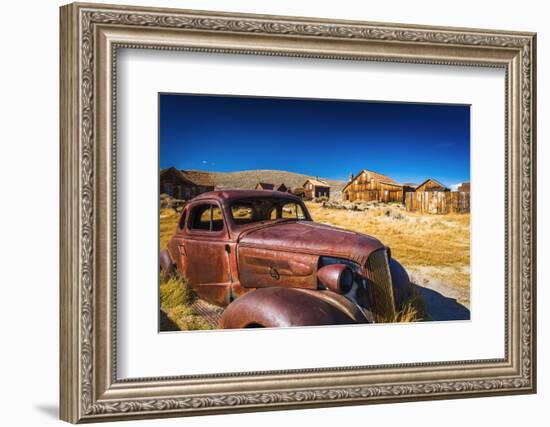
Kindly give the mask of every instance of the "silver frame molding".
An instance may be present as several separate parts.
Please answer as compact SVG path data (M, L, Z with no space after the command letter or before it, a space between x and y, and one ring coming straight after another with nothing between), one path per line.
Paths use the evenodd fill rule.
M536 35L531 33L360 22L90 4L73 4L61 7L60 134L61 138L60 271L60 418L73 423L99 421L360 404L527 393L536 392L536 284L535 81ZM506 212L506 229L505 338L504 359L242 373L165 378L117 379L116 354L116 61L118 48L153 49L306 57L360 61L381 61L505 68L506 86L502 92L506 100Z

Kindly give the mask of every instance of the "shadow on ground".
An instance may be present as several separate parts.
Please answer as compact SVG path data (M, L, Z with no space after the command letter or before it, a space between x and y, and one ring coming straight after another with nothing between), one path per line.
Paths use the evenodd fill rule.
M470 310L455 299L447 297L440 293L432 289L418 285L415 285L425 305L428 316L430 321L466 320L470 320Z
M38 404L36 407L37 410L43 413L49 417L52 418L58 419L59 417L59 410L58 405L54 404Z
M173 331L178 331L180 330L178 326L171 320L163 310L160 310L160 332Z

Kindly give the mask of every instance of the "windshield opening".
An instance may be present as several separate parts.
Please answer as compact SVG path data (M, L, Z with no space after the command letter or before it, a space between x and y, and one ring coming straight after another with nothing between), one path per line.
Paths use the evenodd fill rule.
M265 197L266 198L253 198L236 200L231 205L231 217L235 224L240 225L259 222L282 220L306 220L308 219L300 203L286 199Z

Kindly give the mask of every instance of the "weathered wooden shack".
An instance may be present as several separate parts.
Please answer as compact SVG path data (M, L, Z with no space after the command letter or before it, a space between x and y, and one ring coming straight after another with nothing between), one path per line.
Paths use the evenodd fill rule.
M256 184L255 189L258 190L274 190L275 184L260 182Z
M290 193L302 198L303 199L307 198L306 197L306 192L305 188L301 187L294 187L290 192Z
M448 192L451 190L436 180L431 178L429 178L416 187L415 192Z
M327 182L319 180L318 178L315 179L311 178L306 180L302 187L304 188L305 192L305 199L311 199L323 197L330 198L330 186Z
M160 171L160 194L167 194L179 200L188 200L202 193L214 190L214 184L209 173L200 171L179 170L174 167L171 167Z
M418 184L414 183L404 183L402 184L404 193L413 191L417 188Z
M471 188L470 183L471 182L464 182L458 187L458 191L461 192L465 192L469 193Z
M446 186L434 179L430 178L417 186L415 190L406 192L405 197L405 204L407 211L413 211L423 213L439 214L456 213L470 213L470 205L469 182L468 185L468 191L461 191L467 187L459 186L459 191L452 191Z
M433 214L466 213L470 213L470 193L466 192L436 191L425 191L421 192L406 192L405 205L407 211Z
M256 190L268 190L273 191L273 190L277 191L286 192L290 192L290 187L288 187L283 183L276 187L274 184L262 182L258 182L255 187Z
M291 192L291 188L286 186L284 183L282 183L277 187L276 191L285 192Z
M379 173L364 169L354 176L352 174L349 181L342 190L343 200L350 201L368 201L391 202L403 202L403 186L399 184L389 177Z

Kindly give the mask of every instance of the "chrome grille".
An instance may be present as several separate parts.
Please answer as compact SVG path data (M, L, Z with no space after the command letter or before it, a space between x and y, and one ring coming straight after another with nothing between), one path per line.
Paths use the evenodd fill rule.
M394 300L392 283L387 252L384 248L372 253L367 260L365 267L368 284L369 298L371 303L371 307L374 317L377 322L385 322L394 321L396 314Z

